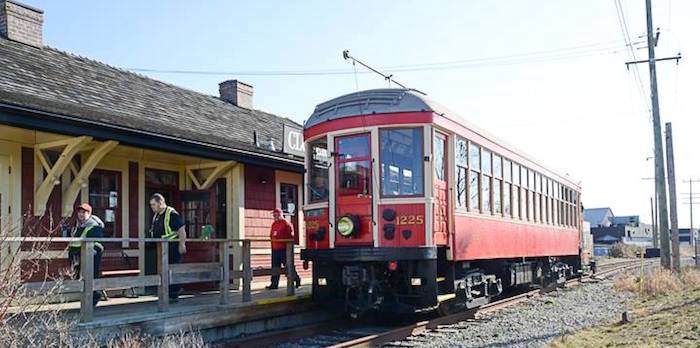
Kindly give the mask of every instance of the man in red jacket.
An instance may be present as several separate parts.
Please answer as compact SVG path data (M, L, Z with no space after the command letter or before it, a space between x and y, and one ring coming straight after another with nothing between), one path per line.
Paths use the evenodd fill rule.
M274 221L271 227L270 234L272 253L272 269L279 269L283 264L287 266L286 253L286 243L294 241L294 232L292 224L282 217L282 210L279 208L275 208L272 213L273 215ZM278 287L280 275L271 275L271 284L265 288L269 289L277 289ZM301 280L295 269L294 278L297 288L301 285ZM293 265L293 259L288 261Z

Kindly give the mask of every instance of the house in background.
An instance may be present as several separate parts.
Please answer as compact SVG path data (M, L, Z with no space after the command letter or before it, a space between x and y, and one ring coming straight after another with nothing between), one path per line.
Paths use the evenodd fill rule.
M584 214L584 221L588 221L591 225L591 228L604 227L608 227L612 225L613 221L614 215L612 211L608 206L604 208L600 208L584 209L583 216Z
M615 216L610 208L584 209L584 220L592 224L591 230L595 244L613 244L619 242L643 246L651 246L653 241L653 233L652 226L641 222L638 215L622 216Z

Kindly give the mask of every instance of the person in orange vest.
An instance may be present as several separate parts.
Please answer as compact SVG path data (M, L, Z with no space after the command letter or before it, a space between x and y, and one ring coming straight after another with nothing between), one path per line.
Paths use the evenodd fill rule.
M283 217L281 208L275 208L272 213L274 220L270 231L270 235L272 254L272 269L279 268L284 264L285 266L288 264L286 258L286 244L291 241L294 241L294 230L292 224ZM280 275L271 275L271 284L265 288L269 289L277 289L279 284ZM301 286L301 280L295 269L294 279L297 288ZM288 262L293 265L294 261L293 259Z

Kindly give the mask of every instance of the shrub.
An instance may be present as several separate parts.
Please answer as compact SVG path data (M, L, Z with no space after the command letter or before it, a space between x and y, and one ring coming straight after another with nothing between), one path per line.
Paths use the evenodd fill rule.
M612 245L610 252L610 257L625 258L630 258L639 257L637 253L644 253L644 248L637 246L626 244L620 242Z

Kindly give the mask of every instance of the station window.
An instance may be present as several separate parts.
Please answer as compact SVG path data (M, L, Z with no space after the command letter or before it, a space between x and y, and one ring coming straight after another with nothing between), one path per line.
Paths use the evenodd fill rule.
M521 185L520 184L520 167L518 164L514 163L513 163L512 167L512 171L513 175L512 178L512 182L517 186Z
M309 142L309 182L308 186L309 202L311 203L327 201L329 194L329 184L328 169L330 165L327 142L326 138L325 137Z
M382 190L382 196L414 196L423 195L423 177L422 128L384 129L380 130L380 139ZM439 156L436 148L436 161L440 159L444 163L444 151L440 152ZM444 167L442 167L442 177L444 177ZM436 162L436 170L440 166Z
M338 196L346 196L369 195L371 192L369 134L363 134L361 135L349 136L336 139L336 151L338 158L338 188L337 192Z

